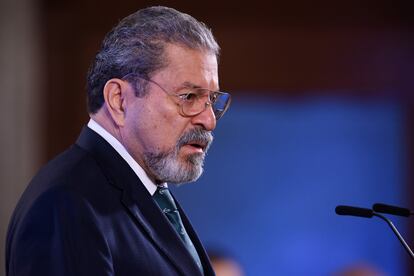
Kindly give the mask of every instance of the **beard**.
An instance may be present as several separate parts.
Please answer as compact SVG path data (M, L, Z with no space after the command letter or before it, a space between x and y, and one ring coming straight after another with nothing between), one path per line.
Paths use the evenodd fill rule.
M201 175L203 171L204 159L207 152L213 140L211 132L199 128L195 128L186 132L181 136L176 144L176 146L166 151L158 152L144 152L144 162L157 182L167 182L173 184L178 184L192 182L198 179ZM185 156L183 161L179 156L180 150L183 146L193 142L206 145L202 153L196 153Z

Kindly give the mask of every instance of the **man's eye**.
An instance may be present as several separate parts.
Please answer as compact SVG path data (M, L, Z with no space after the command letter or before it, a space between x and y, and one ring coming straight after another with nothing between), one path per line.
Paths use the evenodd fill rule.
M193 101L197 99L197 94L193 93L186 93L184 94L180 94L179 96L181 100L188 101Z

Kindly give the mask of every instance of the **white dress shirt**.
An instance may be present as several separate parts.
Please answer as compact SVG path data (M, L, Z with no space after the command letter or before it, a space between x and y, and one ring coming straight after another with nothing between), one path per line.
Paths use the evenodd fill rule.
M100 125L92 119L90 119L87 126L98 134L110 144L121 156L129 165L141 181L152 197L157 189L157 185L150 179L146 173L142 168L133 158L127 151L123 145L119 141ZM159 186L166 186L166 183L164 183Z

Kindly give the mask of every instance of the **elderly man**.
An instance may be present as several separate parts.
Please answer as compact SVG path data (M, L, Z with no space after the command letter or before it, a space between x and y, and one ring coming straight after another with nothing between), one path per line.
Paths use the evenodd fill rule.
M74 145L46 165L32 180L17 206L10 223L7 239L6 270L8 275L89 275L215 275L200 241L181 208L169 192L167 183L184 183L196 180L202 173L205 154L212 141L212 131L230 104L230 94L219 92L217 65L219 48L210 31L207 27L190 16L166 7L151 7L139 11L123 19L105 38L88 75L88 108L91 119Z

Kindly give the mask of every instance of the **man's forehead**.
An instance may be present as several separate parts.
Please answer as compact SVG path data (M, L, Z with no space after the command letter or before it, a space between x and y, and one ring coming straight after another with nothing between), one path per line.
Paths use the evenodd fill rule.
M165 50L166 66L154 75L158 75L156 78L162 81L168 82L174 90L177 90L187 88L206 88L212 90L218 90L218 68L216 56L213 52L199 49L192 49L178 45L172 44L168 44Z
M207 49L201 49L197 48L195 49L179 45L181 44L175 44L167 43L164 52L165 57L166 67L171 66L190 65L194 65L199 66L204 69L209 70L216 71L218 66L217 57L213 52Z

